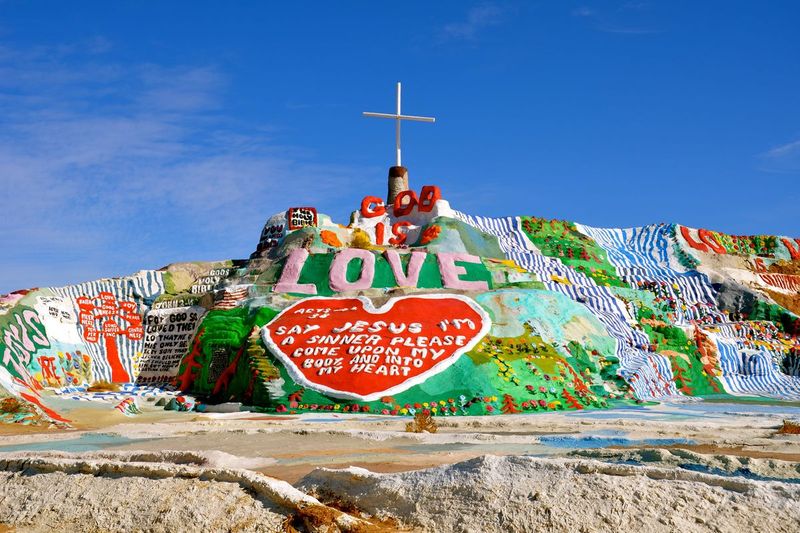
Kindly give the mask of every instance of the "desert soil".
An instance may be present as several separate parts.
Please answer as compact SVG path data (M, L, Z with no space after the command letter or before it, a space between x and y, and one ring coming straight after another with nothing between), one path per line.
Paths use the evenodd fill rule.
M437 433L405 433L406 418L331 414L278 417L248 413L208 414L167 412L145 404L141 416L125 417L103 404L86 403L70 412L76 430L0 428L0 524L10 531L487 531L741 531L800 531L800 436L777 433L785 418L800 418L799 406L692 402L608 411L440 419Z

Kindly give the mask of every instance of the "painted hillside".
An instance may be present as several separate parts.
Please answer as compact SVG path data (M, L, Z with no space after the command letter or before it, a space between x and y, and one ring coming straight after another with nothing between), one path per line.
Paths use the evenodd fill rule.
M52 405L52 398L107 402L125 414L135 413L144 396L174 397L167 405L178 410L234 400L251 409L280 413L331 411L408 416L424 410L438 417L604 408L676 397L718 398L730 395L800 401L800 239L771 236L733 236L671 223L628 229L604 229L532 216L489 218L468 215L452 208L435 186L418 191L403 191L391 207L376 197L365 197L346 227L309 207L292 208L268 218L249 259L174 264L122 278L104 279L68 286L22 290L0 297L0 410L7 421L69 423Z

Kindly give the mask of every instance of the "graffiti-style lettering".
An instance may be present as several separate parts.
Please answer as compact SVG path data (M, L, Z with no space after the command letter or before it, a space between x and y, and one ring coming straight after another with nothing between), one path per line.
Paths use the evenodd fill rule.
M466 273L465 267L457 265L455 261L480 264L482 259L473 255L461 253L439 253L437 256L442 276L442 280L445 288L475 291L484 291L488 290L488 283L485 281L466 281L459 278Z
M329 287L335 292L344 292L371 288L375 278L375 255L369 250L350 248L338 252L334 257L329 270ZM481 291L488 290L489 286L487 280L469 281L461 279L467 272L465 267L455 262L482 264L481 258L469 254L440 252L436 254L441 278L444 287L458 290ZM280 278L272 290L277 293L317 294L317 286L312 283L299 283L303 268L310 255L306 248L297 248L291 252L285 263ZM394 250L386 250L383 255L395 277L396 286L414 288L418 287L420 275L426 260L427 252L416 250L410 254L406 273L403 268L400 253ZM347 280L347 267L353 259L360 259L362 263L358 278L354 281Z
M441 199L441 191L438 186L426 185L421 189L419 197L413 190L406 190L399 193L396 197L392 207L392 212L393 216L398 217L406 216L413 213L416 206L418 212L431 212L437 201ZM386 207L381 199L375 196L367 196L362 199L360 209L360 213L363 218L373 218L385 215L387 211Z
M407 221L400 221L392 224L392 231L393 237L389 239L389 243L395 246L401 245L405 243L407 239L407 233L402 229L411 226L411 223Z
M299 248L292 251L286 261L280 278L272 290L275 292L309 294L313 295L317 293L316 286L312 283L300 284L299 281L302 269L309 254L308 250L303 248Z
M311 207L298 207L296 208L290 208L287 215L288 221L288 226L290 230L294 230L309 226L317 226L317 212L315 208Z
M394 250L385 250L384 256L391 267L397 283L398 287L415 287L417 286L421 270L427 255L425 252L413 251L408 264L408 272L404 273L399 253Z
M698 229L698 235L701 241L707 245L711 249L715 252L719 254L726 254L727 252L725 248L720 244L716 237L714 233L708 230L704 229Z
M713 232L705 229L701 229L697 230L698 241L693 238L690 228L681 225L680 229L681 235L689 246L699 251L707 253L711 251L721 254L726 254L727 252L725 248L720 244Z
M375 243L378 245L383 245L385 237L385 225L382 223L378 223L375 227Z
M0 352L2 352L2 363L14 375L26 381L30 381L27 367L32 360L32 356L40 349L49 348L50 344L44 327L38 315L34 310L27 308L22 308L5 315L0 323Z
M393 213L395 217L405 216L411 213L414 207L418 205L418 199L416 193L412 190L406 190L398 194L395 199L393 207Z
M373 196L367 196L362 200L360 209L361 215L365 218L372 218L384 215L386 212L386 208L383 202L380 198Z
M452 365L461 354L469 350L483 337L490 327L489 316L473 300L462 296L417 295L392 299L381 309L374 309L369 300L352 298L328 299L314 298L303 300L284 310L263 330L263 340L281 360L294 379L308 387L335 397L368 400L377 399L383 395L399 393ZM471 329L463 327L456 333L445 332L437 325L444 320L475 326ZM315 311L322 307L330 310L322 316ZM292 343L284 342L291 337Z
M425 185L421 190L419 199L418 208L419 212L430 212L433 208L435 204L441 197L441 189L437 186Z
M181 359L188 351L193 338L202 318L205 314L205 309L198 306L179 309L161 310L151 310L146 314L144 328L144 343L142 360L140 366L140 372L136 379L137 383L168 383L177 374Z
M342 251L336 254L330 268L330 285L331 289L337 292L341 292L363 290L370 288L373 282L375 273L375 255L367 250L351 248ZM359 277L354 281L348 281L346 276L348 264L355 259L361 259L361 267Z

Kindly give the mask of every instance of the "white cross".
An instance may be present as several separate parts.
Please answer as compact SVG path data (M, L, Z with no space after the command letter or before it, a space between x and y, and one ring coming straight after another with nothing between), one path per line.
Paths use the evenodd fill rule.
M435 118L431 117L414 116L401 114L401 83L397 81L397 109L396 114L389 114L369 112L363 112L363 116L396 119L396 166L401 167L401 120L406 120L435 123Z

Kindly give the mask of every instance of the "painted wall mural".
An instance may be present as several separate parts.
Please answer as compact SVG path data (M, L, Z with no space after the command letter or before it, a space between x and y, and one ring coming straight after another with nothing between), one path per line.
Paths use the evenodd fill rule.
M200 402L238 401L253 409L282 413L323 410L409 416L423 410L438 416L509 414L531 411L598 409L683 396L707 397L756 396L773 400L800 400L800 239L780 236L735 236L668 223L627 229L595 228L572 222L525 216L492 218L474 216L452 209L437 186L402 192L390 206L374 195L365 196L346 227L311 207L294 207L267 219L250 259L176 264L154 271L58 288L33 289L0 296L0 394L25 399L44 417L55 421L60 416L46 405L49 391L110 404L122 417L138 414L136 398L169 388L177 396L173 408L185 411ZM119 393L91 393L90 386L106 382L125 383Z
M489 330L490 320L485 311L471 299L454 295L422 295L394 298L376 310L369 299L347 298L311 298L302 300L285 309L263 330L265 343L280 360L296 382L334 397L367 401L404 391L451 366L461 354L470 350Z
M200 322L206 311L202 306L191 306L182 308L162 309L157 309L147 312L144 318L144 339L143 354L140 361L138 374L135 380L137 384L167 384L176 376L181 360L188 350Z
M117 337L121 336L130 341L134 342L143 340L143 331L141 318L137 312L137 304L132 301L119 301L111 292L99 292L95 298L83 295L76 299L79 311L79 321L81 332L85 341L91 343L103 343L107 360L111 373L110 378L112 382L122 383L131 381L131 375L123 365L117 344Z

